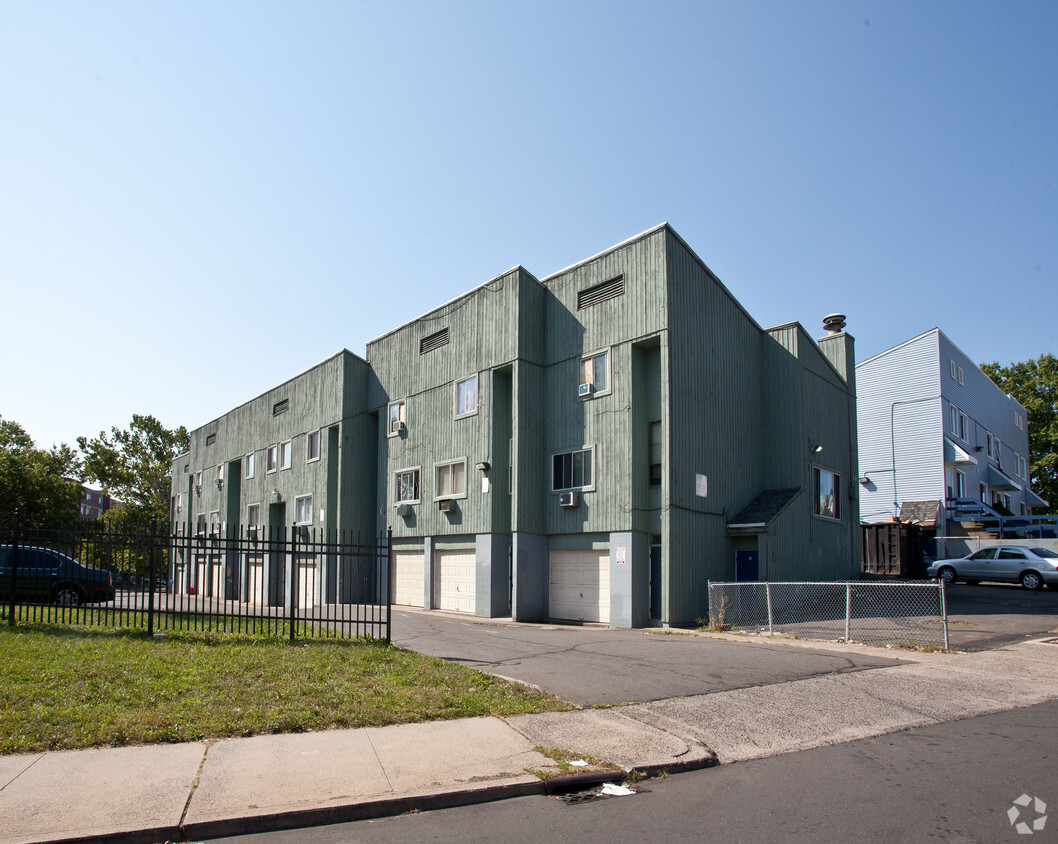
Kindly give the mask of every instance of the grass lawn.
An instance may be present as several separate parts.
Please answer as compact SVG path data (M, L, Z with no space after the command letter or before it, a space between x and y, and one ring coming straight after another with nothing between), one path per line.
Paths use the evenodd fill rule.
M0 753L9 753L162 742L178 742L217 737L371 726L487 715L506 715L571 708L560 700L467 668L376 641L304 641L197 634L171 634L153 639L140 632L3 626L0 636Z

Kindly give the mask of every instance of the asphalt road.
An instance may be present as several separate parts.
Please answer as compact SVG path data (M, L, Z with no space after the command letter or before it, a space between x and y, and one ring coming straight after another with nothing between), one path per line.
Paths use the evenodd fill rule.
M865 670L895 664L898 660L881 648L877 656L835 652L763 642L747 645L671 632L554 625L507 624L461 618L446 614L394 608L392 641L404 647L533 685L581 706L652 701L791 681L827 674Z
M232 844L258 844L437 841L442 842L607 842L616 840L682 842L850 842L1001 842L1058 840L1058 785L1054 776L1058 754L1058 701L1031 707L842 744L649 780L636 784L637 794L567 804L554 797L534 796L475 806L295 831L221 839ZM1044 829L1020 835L1007 814L1017 808L1016 822L1034 823L1041 817L1032 798L1027 807L1014 804L1023 794L1046 803Z

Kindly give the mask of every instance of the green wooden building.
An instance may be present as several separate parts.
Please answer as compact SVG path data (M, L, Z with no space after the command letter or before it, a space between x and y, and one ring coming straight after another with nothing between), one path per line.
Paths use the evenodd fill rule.
M393 531L392 598L398 604L529 621L556 619L631 627L692 624L707 613L709 580L829 580L855 577L858 567L857 455L853 341L837 318L818 342L796 323L763 330L670 226L664 224L542 280L518 267L370 342L365 360L345 351L192 433L190 450L173 463L173 520L195 532L241 525L301 525L331 531ZM222 563L191 561L175 574L178 584L239 600L282 601L281 572L267 570L267 560ZM321 558L300 568L298 593L305 604L351 599L340 567Z

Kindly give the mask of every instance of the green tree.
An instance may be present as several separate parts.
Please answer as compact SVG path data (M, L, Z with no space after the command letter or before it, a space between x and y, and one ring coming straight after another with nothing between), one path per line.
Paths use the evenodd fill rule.
M138 524L143 527L156 517L162 526L168 526L171 483L170 473L173 459L188 447L188 434L183 426L169 431L154 416L134 414L128 429L112 428L110 434L102 432L95 438L78 437L78 444L84 456L84 477L100 484L104 491L120 502L120 519L125 525Z
M33 440L18 422L0 419L0 514L9 514L17 510L25 514L48 515L74 515L80 495L80 485L75 479L80 473L79 461L75 451L64 443L47 451L36 448Z
M1043 354L1039 358L1002 367L996 362L981 365L982 370L987 373L998 386L1019 401L1028 410L1030 453L1029 460L1033 491L1048 501L1052 512L1058 509L1058 391L1058 359L1052 354Z

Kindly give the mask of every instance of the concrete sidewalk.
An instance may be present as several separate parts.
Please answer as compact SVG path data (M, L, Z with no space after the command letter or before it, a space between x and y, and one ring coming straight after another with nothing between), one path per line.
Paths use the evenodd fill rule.
M1058 644L1035 642L974 654L900 654L913 662L865 672L830 675L772 685L609 708L520 716L505 720L486 718L316 733L291 734L184 744L106 749L0 757L0 842L91 841L152 842L189 840L374 817L545 792L545 783L532 771L557 772L555 763L535 748L559 748L613 762L629 771L684 770L799 750L1030 705L1058 697ZM862 652L869 649L812 643L810 647Z

